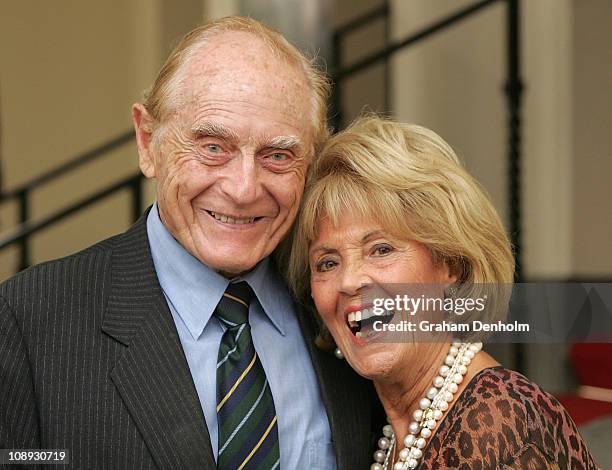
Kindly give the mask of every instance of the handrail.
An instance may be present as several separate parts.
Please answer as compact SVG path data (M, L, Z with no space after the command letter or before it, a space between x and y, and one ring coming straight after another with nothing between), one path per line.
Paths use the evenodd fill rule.
M351 32L363 26L365 26L373 20L386 15L389 13L389 6L386 1L384 4L365 13L339 27L333 32L333 36L342 36Z
M138 172L110 186L82 199L71 205L39 220L34 222L25 222L17 226L10 235L0 238L0 250L15 243L19 242L23 239L61 220L70 215L103 199L124 188L131 188L135 196L141 194L141 186L143 175ZM140 205L135 202L132 212L133 219L140 216L140 206L136 212L136 206Z
M351 75L368 67L374 63L387 58L398 50L423 39L458 22L464 18L492 4L501 0L481 0L448 16L441 20L434 23L399 41L392 43L380 51L369 55L353 64L344 68L340 68L334 78L336 83L340 80L344 79L347 75Z
M120 147L133 139L135 135L133 130L130 130L93 149L86 152L71 159L67 162L10 190L6 191L0 192L0 202L10 199L20 197L20 195L38 187L38 186L65 174L70 171L100 157L108 152Z
M134 131L130 130L95 148L73 158L67 162L8 191L0 192L0 204L11 199L17 199L19 219L19 224L16 230L23 233L8 244L19 242L20 246L19 269L24 269L30 265L30 252L29 235L42 228L39 223L29 225L30 213L30 193L42 185L101 157L133 140L135 135ZM133 191L133 206L141 203L142 197L139 191ZM67 214L61 217L56 214L45 219L43 221L51 220L50 224L75 211L68 210ZM27 227L38 227L37 229L27 232ZM106 195L98 193L100 199ZM8 245L0 245L1 249Z

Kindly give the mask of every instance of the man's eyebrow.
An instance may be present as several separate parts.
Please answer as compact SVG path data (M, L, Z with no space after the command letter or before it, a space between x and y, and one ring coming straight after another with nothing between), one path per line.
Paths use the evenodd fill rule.
M224 126L217 123L211 122L203 122L191 128L192 133L198 136L202 136L215 137L226 140L232 140L236 141L240 139L235 132L228 128Z
M272 138L265 143L265 148L270 148L292 150L295 154L300 154L304 151L305 147L303 143L297 136L290 135L288 136L279 136Z

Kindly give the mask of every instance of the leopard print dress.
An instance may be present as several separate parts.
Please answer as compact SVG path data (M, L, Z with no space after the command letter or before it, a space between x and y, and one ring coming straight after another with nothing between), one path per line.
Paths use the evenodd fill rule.
M556 399L519 373L500 367L486 368L472 379L442 422L425 450L419 470L449 469L470 470L535 470L560 469L565 470L598 469L570 416Z

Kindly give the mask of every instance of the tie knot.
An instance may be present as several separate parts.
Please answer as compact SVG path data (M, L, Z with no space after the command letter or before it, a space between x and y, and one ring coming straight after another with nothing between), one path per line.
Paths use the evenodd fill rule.
M244 280L237 283L230 283L218 304L215 310L215 315L229 328L246 323L248 320L248 315L249 305L254 296L254 293L250 286Z

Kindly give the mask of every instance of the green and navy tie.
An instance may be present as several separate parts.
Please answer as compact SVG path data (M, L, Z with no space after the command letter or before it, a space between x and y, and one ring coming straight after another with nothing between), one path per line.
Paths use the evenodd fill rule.
M218 460L217 465L220 470L256 469L261 470L279 469L279 446L276 414L272 394L263 368L253 344L248 317L249 304L255 294L246 282L242 281L228 286L215 311L215 315L227 328L223 335L218 354L217 371Z

